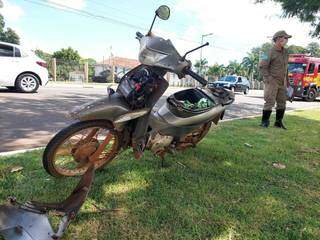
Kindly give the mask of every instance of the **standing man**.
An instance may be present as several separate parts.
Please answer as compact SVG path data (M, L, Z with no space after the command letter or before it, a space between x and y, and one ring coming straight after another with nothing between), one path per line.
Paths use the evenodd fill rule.
M260 58L259 68L264 80L265 85L264 92L264 96L265 104L264 104L262 117L261 126L266 128L269 127L270 123L269 119L273 108L276 102L276 120L274 126L282 129L286 129L282 121L285 112L287 95L286 97L288 76L287 72L288 62L288 51L284 47L292 36L287 34L285 31L279 31L274 34L273 39L274 46L266 53L261 53Z

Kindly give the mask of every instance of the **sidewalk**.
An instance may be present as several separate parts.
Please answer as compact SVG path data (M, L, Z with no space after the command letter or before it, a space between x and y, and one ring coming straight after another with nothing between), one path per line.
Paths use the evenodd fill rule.
M119 85L116 83L76 83L72 82L56 81L49 81L47 85L44 87L56 87L63 86L61 87L79 88L101 88L103 89L109 87L115 88Z

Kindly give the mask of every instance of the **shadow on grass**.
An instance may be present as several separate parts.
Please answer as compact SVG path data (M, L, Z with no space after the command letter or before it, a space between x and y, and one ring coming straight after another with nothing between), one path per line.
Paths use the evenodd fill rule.
M255 119L229 122L218 126L194 149L167 156L166 161L169 167L160 169L160 161L148 153L139 161L134 160L131 151L123 152L106 168L96 173L95 181L87 202L67 232L65 239L276 239L320 239L319 205L320 149L317 144L319 142L320 120L312 120L310 116L291 116L286 118L286 123L290 131L285 131L273 128L261 130L258 126L259 120ZM40 160L40 152L33 152L23 156L1 159L0 169L15 165L23 165L24 171L16 173L0 175L0 199L3 201L7 195L15 195L21 200L28 200L34 196L39 200L48 201L63 200L80 179L76 178L55 179L48 176L42 168ZM103 208L117 210L104 213L88 213L95 210L93 203ZM275 161L285 165L286 169L277 169L272 166ZM247 147L246 142L253 147Z

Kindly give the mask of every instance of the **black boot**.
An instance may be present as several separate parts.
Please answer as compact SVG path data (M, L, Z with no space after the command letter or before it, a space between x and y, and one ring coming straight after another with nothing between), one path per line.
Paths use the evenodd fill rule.
M266 128L268 128L270 123L269 119L272 112L271 110L263 110L263 113L261 122L260 126Z
M286 109L277 109L276 112L276 120L274 126L278 128L280 128L286 130L288 129L283 125L283 124L282 120L284 116L285 110Z

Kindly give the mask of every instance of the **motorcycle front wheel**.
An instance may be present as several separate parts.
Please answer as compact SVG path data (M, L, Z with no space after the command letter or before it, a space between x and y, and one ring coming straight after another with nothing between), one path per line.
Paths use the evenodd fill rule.
M119 136L110 122L102 120L93 120L91 121L77 122L63 129L54 136L47 145L43 154L43 165L46 171L51 175L56 177L71 176L75 176L84 174L90 165L93 163L96 169L100 169L111 161L117 154L120 147L119 140Z

